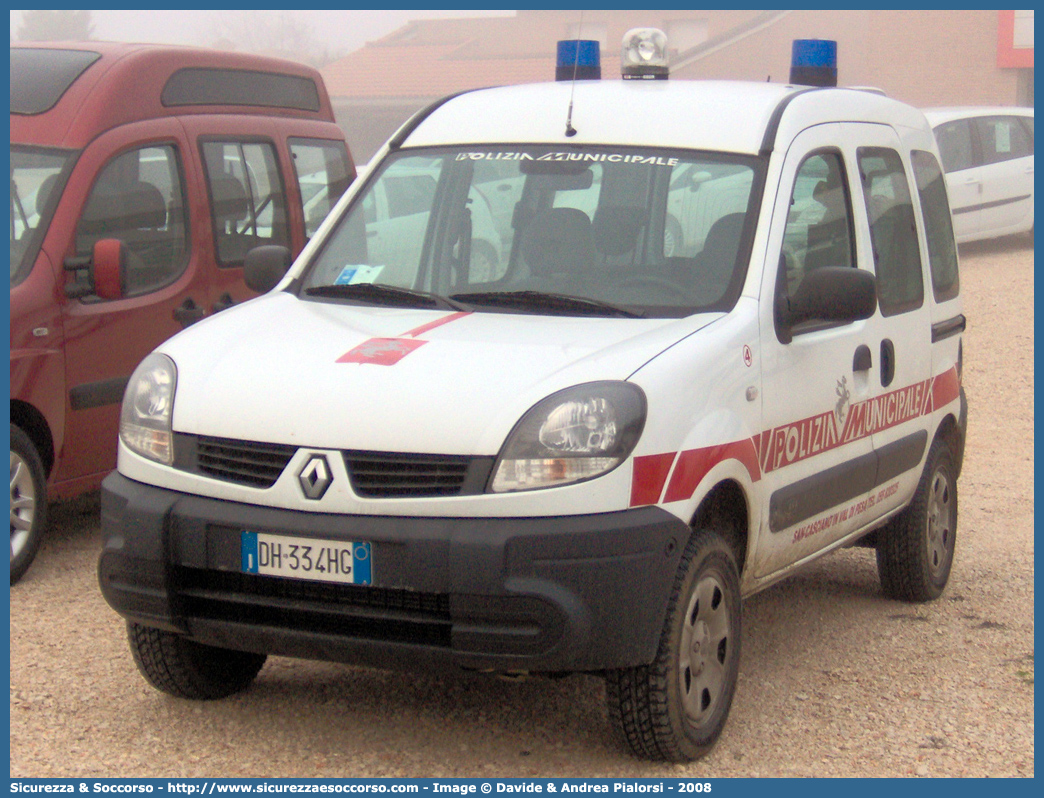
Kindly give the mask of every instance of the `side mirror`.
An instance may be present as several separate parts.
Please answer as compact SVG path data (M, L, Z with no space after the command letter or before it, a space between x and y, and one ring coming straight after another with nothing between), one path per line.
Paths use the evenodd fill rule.
M248 287L257 293L266 293L276 286L287 272L291 264L291 258L290 251L285 247L277 245L264 245L252 249L246 253L244 264L244 278Z
M776 317L778 338L786 344L791 340L793 328L807 322L848 323L869 318L875 313L877 307L876 278L867 271L849 267L823 267L806 272L794 297L788 299L785 294L777 297Z
M123 242L117 239L102 239L94 243L91 270L95 294L102 299L111 300L121 299L125 296L127 287L127 249Z
M690 175L688 189L691 192L696 192L701 188L702 184L712 179L713 175L709 172L705 171L695 171Z

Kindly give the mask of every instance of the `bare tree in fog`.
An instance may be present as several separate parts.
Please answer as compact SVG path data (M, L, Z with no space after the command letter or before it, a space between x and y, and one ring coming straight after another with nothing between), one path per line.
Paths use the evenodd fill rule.
M311 25L286 12L239 11L223 13L209 45L223 49L231 49L284 58L306 63L317 67L322 66L342 56L343 52L333 51L318 40Z
M17 39L23 41L81 41L90 39L95 31L91 21L91 12L87 10L26 10L22 17L22 22L17 31Z

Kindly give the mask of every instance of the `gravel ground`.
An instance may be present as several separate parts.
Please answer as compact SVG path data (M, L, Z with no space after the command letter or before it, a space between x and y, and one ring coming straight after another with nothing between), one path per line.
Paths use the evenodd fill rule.
M962 477L959 534L953 574L941 600L925 605L906 605L881 598L872 550L844 549L746 602L740 686L725 733L709 757L687 766L638 763L615 746L607 722L602 681L587 676L508 682L488 676L404 674L285 659L271 659L250 691L222 702L192 703L169 698L149 688L135 670L120 621L97 591L95 567L99 544L96 497L52 508L54 529L25 580L11 589L11 777L531 777L1034 776L1033 389L1033 249L1023 240L962 247L962 288L969 327L965 340L965 383L970 405L970 431Z

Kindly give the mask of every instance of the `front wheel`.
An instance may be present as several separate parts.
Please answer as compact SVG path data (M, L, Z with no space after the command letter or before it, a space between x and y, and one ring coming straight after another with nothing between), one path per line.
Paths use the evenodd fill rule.
M46 494L46 482L42 463L35 447L30 439L18 426L10 424L10 516L11 537L10 550L10 583L14 584L25 574L38 552L46 524L47 505Z
M876 553L879 575L883 591L889 598L912 602L922 602L937 599L947 584L953 561L957 531L958 501L955 466L952 452L947 442L939 438L931 447L922 476L910 505L878 532Z
M723 730L736 688L740 656L741 608L738 571L732 551L719 534L709 531L698 531L689 542L680 565L656 657L651 665L612 671L606 674L608 713L619 736L636 756L654 760L683 762L696 760L710 752Z
M183 636L130 622L127 626L130 647L139 670L148 682L157 689L179 698L199 700L212 700L224 698L245 689L251 684L266 661L266 655L218 648L191 641Z

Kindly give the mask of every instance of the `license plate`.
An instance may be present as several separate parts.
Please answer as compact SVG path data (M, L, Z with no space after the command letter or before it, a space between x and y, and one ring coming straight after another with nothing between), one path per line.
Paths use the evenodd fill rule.
M370 585L371 581L371 544L367 542L336 541L286 536L242 531L241 536L242 571L246 573L350 584Z

